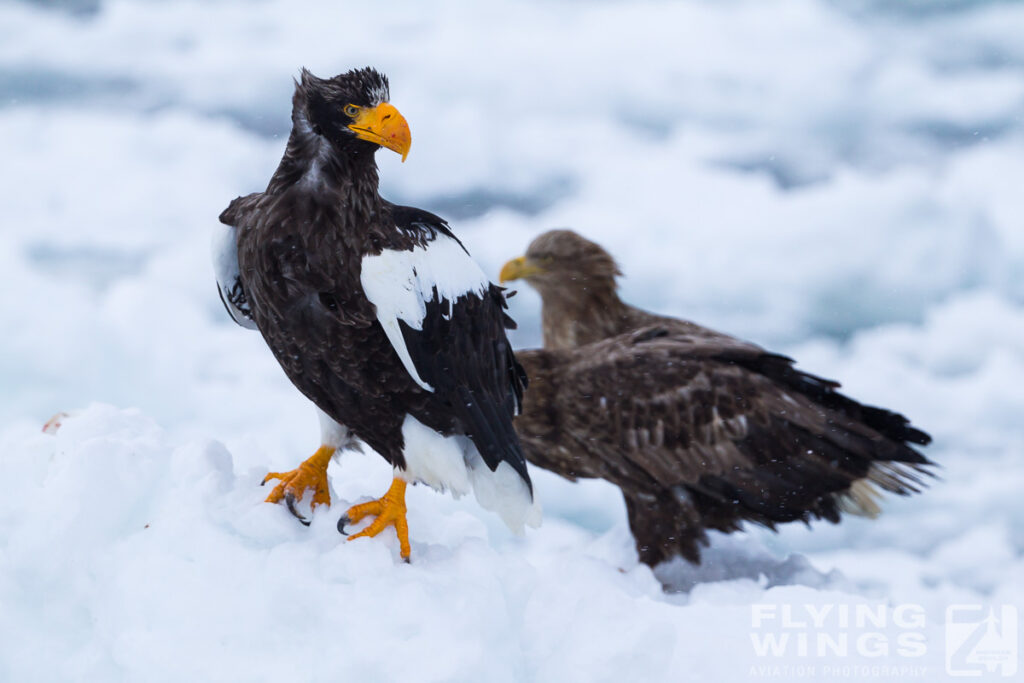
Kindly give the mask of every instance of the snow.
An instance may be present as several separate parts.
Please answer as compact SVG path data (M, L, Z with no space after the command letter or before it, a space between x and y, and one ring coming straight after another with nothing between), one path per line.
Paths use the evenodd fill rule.
M956 635L949 612L961 605L1024 606L1024 232L1020 180L1024 175L1024 5L1010 2L835 0L489 3L308 3L174 0L83 2L0 4L0 204L4 209L0 258L0 468L8 485L0 503L0 680L465 680L512 681L944 680ZM384 196L441 214L491 278L542 230L568 226L608 247L622 263L624 298L653 310L685 316L798 358L803 369L841 380L851 396L902 410L936 438L927 455L943 465L939 478L923 496L885 500L880 518L714 537L700 568L677 562L654 571L637 564L618 491L603 482L570 483L532 469L545 523L519 538L469 497L456 501L419 485L407 493L413 562L401 563L393 533L346 543L334 528L342 506L381 495L392 471L376 454L345 453L329 468L335 504L303 528L282 507L263 504L265 472L292 469L319 444L315 411L290 385L257 335L237 327L220 306L209 256L210 235L230 198L264 188L284 146L293 79L303 64L321 76L370 63L389 75L392 102L410 122L414 144L407 161L379 154ZM512 301L519 347L539 343L539 300L526 288ZM758 654L757 646L784 634L809 636L811 653ZM814 655L818 633L851 640L849 653ZM839 622L840 607L855 615L885 608L886 626ZM70 412L55 435L39 430L58 411Z

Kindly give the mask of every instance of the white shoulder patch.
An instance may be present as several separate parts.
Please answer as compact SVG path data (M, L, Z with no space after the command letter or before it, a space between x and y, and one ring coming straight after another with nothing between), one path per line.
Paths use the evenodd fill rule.
M425 246L410 250L384 250L378 255L364 256L361 263L361 284L366 296L376 308L376 316L404 366L414 381L428 391L434 391L432 387L421 378L412 361L401 332L399 320L414 329L421 330L426 311L426 304L436 296L439 300L448 299L450 316L452 307L459 297L469 293L482 295L489 285L489 280L481 269L454 238L438 233L437 237Z
M249 329L256 329L256 324L232 303L231 294L233 289L239 284L239 268L237 252L237 232L235 227L217 223L213 235L211 247L212 251L212 257L217 284L226 308L234 321L240 325Z

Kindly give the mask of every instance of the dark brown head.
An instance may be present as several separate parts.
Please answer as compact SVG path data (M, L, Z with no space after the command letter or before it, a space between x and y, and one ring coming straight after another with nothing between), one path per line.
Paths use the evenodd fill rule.
M512 280L524 279L543 294L550 291L569 292L581 290L616 290L615 278L621 274L613 258L599 245L570 230L553 230L542 234L530 244L525 255L507 262L501 270L500 277L502 283Z
M293 96L293 124L298 133L326 138L334 149L344 155L371 154L382 146L401 154L404 161L412 142L408 125L403 116L389 102L389 86L387 77L368 67L354 70L328 79L320 79L303 68Z

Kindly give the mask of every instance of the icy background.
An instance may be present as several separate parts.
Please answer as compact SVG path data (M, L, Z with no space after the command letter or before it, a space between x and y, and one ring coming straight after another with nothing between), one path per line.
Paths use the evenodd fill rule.
M822 666L911 666L915 671L858 670L853 679L944 679L944 609L953 603L1024 604L1024 4L992 0L709 0L705 2L291 2L80 0L0 4L0 473L0 680L746 681L760 678L833 680ZM798 358L802 368L839 379L854 397L903 410L936 438L927 454L943 465L942 480L915 499L890 500L881 519L717 538L701 569L677 565L661 573L678 591L665 593L651 570L636 563L618 492L601 481L572 485L535 470L547 518L542 529L517 539L471 502L410 488L413 565L399 564L393 535L346 544L333 528L341 506L385 491L390 471L375 455L349 455L331 467L336 505L305 528L263 500L262 474L293 467L317 446L316 418L255 335L231 324L216 297L208 252L211 227L231 197L263 189L283 150L293 77L301 64L324 76L370 63L391 76L393 102L410 121L414 143L407 163L380 152L384 195L442 213L491 274L545 228L569 226L601 242L620 258L626 300L737 334ZM751 644L751 604L784 605L920 604L928 615L922 656L758 657ZM513 301L522 346L539 343L537 297L527 290ZM41 424L58 410L79 410L56 436L40 434ZM818 666L814 674L757 672L763 666Z

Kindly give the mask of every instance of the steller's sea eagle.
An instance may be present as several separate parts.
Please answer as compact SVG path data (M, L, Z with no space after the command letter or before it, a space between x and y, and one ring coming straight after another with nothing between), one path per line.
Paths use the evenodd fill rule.
M267 500L293 502L312 489L315 503L329 503L325 469L335 450L359 438L394 465L394 482L381 499L350 508L339 522L339 530L370 514L377 517L364 531L349 537L372 536L393 524L405 559L410 556L405 505L406 482L418 482L459 495L472 490L481 505L498 513L513 530L539 523L539 510L513 423L526 380L506 338L506 328L512 327L502 289L492 284L442 219L419 209L392 204L379 195L375 151L383 146L406 157L411 141L408 124L389 100L388 79L367 67L323 80L303 69L293 97L292 128L284 155L264 192L234 199L219 219L226 227L216 261L220 295L235 321L257 327L292 383L321 409L324 445L293 472L268 474L282 480Z
M523 278L541 294L544 349L516 352L531 381L515 425L528 461L568 478L601 478L621 487L640 559L651 566L677 555L698 563L707 528L731 533L746 519L772 528L776 523L817 518L837 522L841 512L873 516L878 513L877 488L903 495L920 490L921 476L932 463L909 444L927 445L931 438L895 412L860 404L836 391L840 384L796 370L789 358L683 320L651 314L622 302L617 295L616 275L621 274L612 257L598 245L569 230L555 230L535 238L524 256L505 263L500 275L501 282Z

